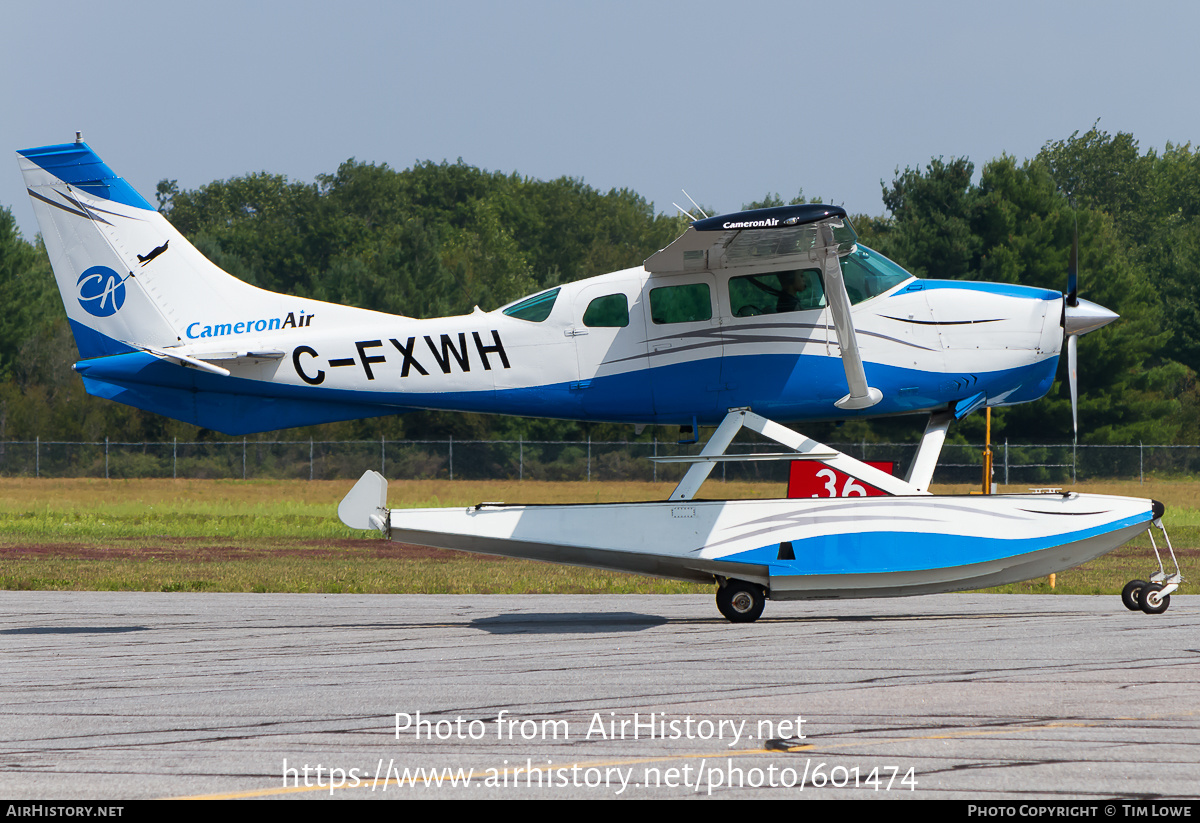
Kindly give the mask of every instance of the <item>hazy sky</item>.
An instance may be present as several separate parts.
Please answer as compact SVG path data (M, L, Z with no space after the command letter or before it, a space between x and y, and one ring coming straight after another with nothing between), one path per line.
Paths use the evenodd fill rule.
M21 2L0 0L3 145L11 150L71 140L78 128L92 147L152 203L158 180L171 177L187 188L261 169L308 181L351 157L404 169L416 160L443 159L544 179L574 176L599 189L631 188L672 214L684 188L701 203L727 212L773 191L788 199L800 190L860 213L883 214L879 182L935 156L969 156L979 166L1004 152L1022 158L1097 121L1107 132L1132 131L1143 149L1200 139L1195 39L1200 27L1200 4L1140 2L762 2L398 2ZM0 206L11 208L27 238L37 230L13 155L0 178Z

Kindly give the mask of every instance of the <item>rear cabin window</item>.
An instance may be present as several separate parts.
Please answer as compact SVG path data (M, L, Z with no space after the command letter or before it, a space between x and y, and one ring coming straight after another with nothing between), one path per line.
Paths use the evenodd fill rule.
M603 327L627 327L629 323L628 301L625 294L614 294L595 298L590 302L583 316L583 322L585 326L594 328Z
M710 320L712 316L711 299L708 285L704 283L682 285L650 289L650 303L652 322L659 325Z
M504 315L531 322L542 322L550 315L559 292L559 288L555 288L526 299L503 310Z

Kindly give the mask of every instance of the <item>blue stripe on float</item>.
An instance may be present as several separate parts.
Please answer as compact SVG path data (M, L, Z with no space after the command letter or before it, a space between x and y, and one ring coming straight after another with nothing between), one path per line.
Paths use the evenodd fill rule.
M886 573L928 570L971 565L1023 555L1108 533L1149 521L1152 513L1148 510L1143 514L1119 519L1107 524L1073 532L1017 539L1004 539L945 534L902 531L868 531L825 535L791 540L796 560L778 560L779 542L714 559L758 565L769 565L772 576L859 573Z

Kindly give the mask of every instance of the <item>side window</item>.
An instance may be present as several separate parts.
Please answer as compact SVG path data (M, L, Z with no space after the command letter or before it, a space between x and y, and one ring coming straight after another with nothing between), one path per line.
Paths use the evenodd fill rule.
M625 294L614 294L595 298L589 304L583 316L583 324L588 327L628 327L629 321L628 301Z
M542 322L548 317L553 307L559 292L558 287L526 299L503 310L505 315L532 322Z
M729 282L730 305L733 316L744 317L817 309L825 307L825 299L820 271L816 269L805 269L731 278Z
M650 290L650 303L652 320L656 325L711 320L712 312L709 287L704 282L684 285L656 288Z

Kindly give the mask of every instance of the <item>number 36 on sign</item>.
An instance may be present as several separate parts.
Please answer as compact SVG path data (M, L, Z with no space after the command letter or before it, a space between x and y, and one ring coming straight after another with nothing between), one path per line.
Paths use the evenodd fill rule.
M862 481L815 461L799 460L791 462L787 494L788 498L824 498L866 496L885 496L886 493ZM894 461L866 461L868 465L890 474L894 474Z

